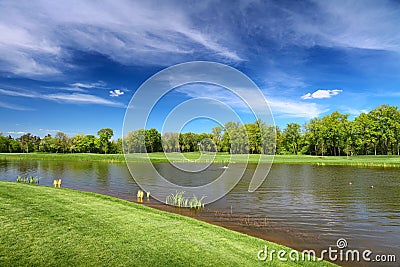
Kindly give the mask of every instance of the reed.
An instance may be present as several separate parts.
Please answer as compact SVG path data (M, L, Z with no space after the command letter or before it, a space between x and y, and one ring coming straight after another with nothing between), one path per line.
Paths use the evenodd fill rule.
M53 182L53 186L56 188L61 188L62 180L63 179L55 179Z
M139 190L138 189L137 196L137 200L140 204L141 203L143 202L144 192L145 191Z
M193 198L187 198L183 195L186 193L182 191L180 192L172 193L166 197L166 204L169 205L186 208L197 209L204 208L204 204L203 201L206 196L202 196L201 198L197 198L193 193Z
M27 176L23 177L21 176L17 176L16 182L18 183L35 184L39 184L39 182L40 178L31 176Z

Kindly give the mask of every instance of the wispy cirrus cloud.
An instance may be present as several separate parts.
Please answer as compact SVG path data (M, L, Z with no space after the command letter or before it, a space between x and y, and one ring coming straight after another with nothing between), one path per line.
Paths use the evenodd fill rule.
M218 34L208 30L203 30L193 23L190 13L185 10L184 4L178 2L167 4L154 1L143 2L125 1L118 2L118 9L113 1L93 2L70 1L66 2L53 2L43 1L27 2L1 1L0 6L0 31L2 35L0 42L0 64L4 71L23 76L32 77L43 75L52 75L62 73L68 66L67 62L70 55L70 48L82 51L99 53L117 62L128 65L146 64L169 65L195 53L199 55L207 53L215 59L233 61L242 61L241 57L226 44L226 40L220 38ZM82 83L74 86L86 88Z
M77 93L68 94L60 93L58 94L50 94L46 96L45 95L45 99L52 100L60 102L63 102L79 104L97 104L111 106L119 107L123 107L125 106L121 103L116 102L112 101L93 95Z
M346 0L330 1L321 1L311 0L306 6L302 4L284 3L272 1L264 1L242 5L241 11L244 15L262 10L265 14L250 27L255 31L261 27L265 30L262 32L267 39L277 42L282 46L291 45L310 47L316 46L383 50L400 52L400 33L397 28L400 22L400 7L398 2L389 0L375 1ZM267 5L269 10L264 10Z
M239 96L233 94L229 90L212 85L202 84L194 84L192 85L186 85L175 89L179 92L191 97L208 98L212 95L212 98L233 108L248 112L250 111L249 106L254 110L258 112L265 113L265 100L266 100L273 114L281 117L292 118L304 118L308 119L317 117L321 114L330 110L315 103L306 103L287 99L283 99L276 97L266 96L265 99L260 98L258 94L246 89L235 90L241 95L246 95L246 97L249 101L249 103L245 103Z
M77 93L66 93L44 94L37 93L35 92L31 93L24 91L15 91L0 89L0 94L11 96L19 97L34 98L42 99L64 103L81 104L90 104L103 105L117 107L125 107L125 105L121 103L113 101L97 96L89 94Z
M187 60L205 59L236 63L245 60L252 50L264 55L265 45L262 41L279 43L279 45L343 47L396 51L400 52L400 34L398 27L400 20L400 11L399 4L390 0L374 1L312 1L308 5L278 3L274 1L243 1L234 6L220 1L218 9L213 1L187 4L181 1L170 1L163 3L156 1L118 1L118 9L113 1L92 2L72 1L63 2L41 1L22 2L9 0L0 2L0 31L2 35L0 42L0 64L3 70L23 76L57 75L69 67L68 59L71 55L71 49L90 53L94 52L120 63L128 65L151 64L164 66ZM224 8L230 12L219 12ZM253 43L248 47L253 39L259 43Z
M33 109L26 107L24 107L12 104L1 102L0 103L0 107L3 108L14 110L21 111L28 111L33 110Z
M301 95L301 99L307 100L308 99L317 99L330 98L333 96L337 95L343 91L338 89L328 90L324 89L320 89L312 93L308 93L302 96Z
M359 109L348 107L342 107L342 110L346 113L350 114L351 115L357 116L361 114L362 113L367 113L370 111L366 109Z
M319 23L312 24L312 19L305 24L298 25L303 32L320 36L326 42L330 42L332 45L365 49L384 50L400 52L400 33L397 28L400 22L400 7L398 2L386 0L378 1L364 1L356 0L350 1L340 0L335 2L325 1L314 1L324 19Z
M44 86L43 88L52 90L56 90L69 91L86 93L90 91L92 89L110 89L105 82L101 81L97 81L99 82L77 82L69 84L65 86L50 86L52 87Z
M10 131L6 132L7 134L14 135L23 135L28 133L29 132L21 131Z
M28 133L29 132L19 131L10 131L6 132L6 134L17 135L23 135Z
M70 84L70 86L75 87L88 89L95 88L104 88L106 85L106 83L102 81L97 81L99 82L92 82L86 83L78 82Z
M40 132L50 133L54 133L61 132L61 130L57 129L39 129Z
M40 97L35 93L30 93L26 91L22 91L8 90L0 89L0 94L6 95L10 96L21 97L35 98L36 96Z

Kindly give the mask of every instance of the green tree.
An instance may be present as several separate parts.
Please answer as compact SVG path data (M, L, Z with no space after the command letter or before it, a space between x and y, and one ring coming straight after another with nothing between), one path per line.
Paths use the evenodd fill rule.
M198 149L198 142L199 138L197 134L190 132L186 132L188 133L181 133L179 136L179 142L180 148L182 152L190 152L197 151Z
M118 138L116 141L112 141L110 145L110 153L117 154L121 154L123 153L122 138Z
M20 144L24 152L29 153L29 152L38 151L39 145L41 140L40 137L31 135L31 133L27 133L21 136L22 137L17 138L17 140Z
M256 121L255 123L247 124L245 124L245 129L248 137L248 141L249 153L252 154L257 154L261 153L262 149L262 139L260 125L260 121Z
M370 115L369 115L365 113L361 113L358 117L355 118L353 122L354 136L354 141L356 148L357 154L363 154L368 155L368 146L372 143L371 126L372 122L371 121Z
M154 128L152 128L148 130L145 130L145 138L146 150L148 153L162 151L161 134Z
M87 146L85 142L85 134L77 134L69 140L69 149L71 153L87 153L88 151Z
M110 140L114 134L112 129L110 128L103 128L98 131L97 134L99 137L99 144L100 150L106 154L108 153L110 142Z
M123 141L124 153L142 153L146 151L146 133L145 129L140 129L129 132Z
M221 150L221 146L222 136L223 127L219 125L212 128L212 133L213 137L212 138L216 146L216 150L219 151Z
M213 134L209 133L202 133L197 136L197 142L198 148L202 151L212 152L216 152L216 146L213 140Z
M179 133L167 132L162 135L162 142L163 150L166 152L179 152L180 148L180 144L179 139L180 134Z
M57 154L60 149L64 154L67 151L68 147L69 138L65 133L61 132L57 132L55 136L56 144L57 145L56 150L56 152Z
M283 144L286 150L287 151L291 153L298 154L299 150L299 146L301 137L301 125L297 123L288 123L286 127L283 132Z
M9 152L12 153L17 153L22 152L22 149L20 143L16 140L9 138Z
M97 153L99 152L99 148L98 144L99 144L98 138L97 138L93 135L85 135L82 141L81 147L82 145L82 151L84 151L86 153Z
M9 152L9 139L6 137L1 134L3 133L0 133L0 152Z
M228 140L227 137L229 137L229 142L230 147L229 152L232 154L239 154L248 153L249 149L249 142L247 133L245 127L238 122L227 122L224 126L225 132L228 136L225 136L225 140Z

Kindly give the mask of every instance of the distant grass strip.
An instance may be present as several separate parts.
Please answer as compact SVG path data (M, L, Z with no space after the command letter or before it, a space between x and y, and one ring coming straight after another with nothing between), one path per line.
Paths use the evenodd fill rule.
M271 249L279 250L288 248L269 242L186 217L153 209L148 207L106 196L66 189L56 189L48 187L7 182L0 182L0 266L200 266L204 265L213 266L334 266L327 262L310 262L306 261L292 262L280 262L276 260L272 262L261 262L257 260L257 252L266 245Z
M0 159L13 160L43 160L76 161L93 161L116 162L125 162L124 155L122 154L105 154L83 153L66 154L56 153L0 153Z
M279 164L304 164L327 165L341 165L381 167L400 167L400 156L393 155L389 156L380 155L376 156L371 155L365 156L328 156L290 155L276 155L274 158L274 163ZM126 162L123 154L91 154L87 153L67 154L37 153L0 153L0 159L13 160L48 160L71 161L85 161L120 162ZM179 153L168 153L168 159L163 152L157 152L148 154L152 162L167 162L171 160L174 162L186 162L198 160L201 155L197 152L191 152L183 153L183 159ZM223 164L228 162L239 163L244 163L248 161L250 163L259 163L260 155L255 154L245 155L241 154L235 155L231 155L227 153L217 153L214 162ZM146 160L146 154L137 153L129 155L129 161L136 162L142 162ZM266 162L262 157L261 163Z

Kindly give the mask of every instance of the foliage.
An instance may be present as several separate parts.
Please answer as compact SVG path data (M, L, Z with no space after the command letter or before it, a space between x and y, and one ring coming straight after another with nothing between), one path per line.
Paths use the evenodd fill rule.
M21 177L23 176L18 176L16 180L17 183L21 183L34 184L39 184L39 182L40 178L31 176L27 177L29 176Z
M97 133L99 137L99 144L100 150L106 154L108 153L110 146L110 140L111 138L114 134L112 129L108 128L104 128L100 130Z
M348 121L348 114L342 114L336 111L322 118L317 118L310 121L304 128L305 133L301 136L304 153L312 155L328 155L337 156L344 155L348 156L355 155L400 155L400 112L397 107L382 105L367 113L363 113L358 116L352 121Z
M215 126L210 133L179 133L167 132L161 135L156 128L132 130L123 139L111 140L114 133L112 129L105 128L98 131L98 136L79 134L71 137L59 131L53 138L50 134L42 138L27 133L16 139L10 136L6 137L0 134L0 152L11 153L25 152L76 153L124 153L185 152L196 152L200 150L210 152L227 152L231 154L304 154L321 156L386 155L400 155L400 112L396 106L381 105L367 113L362 113L350 122L348 114L342 114L337 111L321 118L314 118L302 126L296 123L290 123L283 129L269 125L260 120L243 125L238 122L228 122L223 126Z

